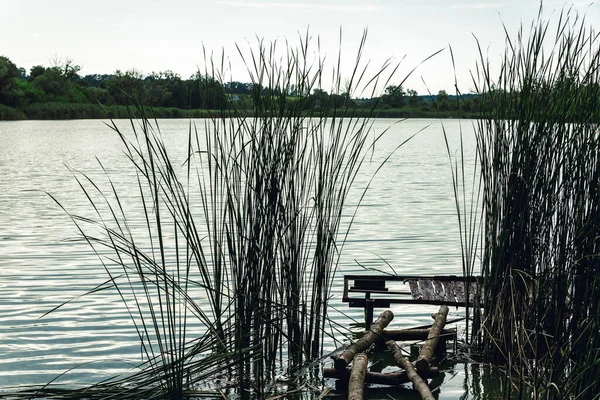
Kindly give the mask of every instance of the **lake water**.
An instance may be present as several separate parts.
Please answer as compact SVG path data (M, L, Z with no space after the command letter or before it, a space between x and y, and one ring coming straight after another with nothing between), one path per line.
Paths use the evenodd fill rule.
M85 213L91 211L70 169L84 172L94 179L103 179L103 173L96 158L115 176L126 179L131 170L118 137L99 120L41 121L0 122L0 389L20 385L45 384L66 370L71 370L56 381L72 386L93 383L112 375L128 371L131 364L140 362L140 344L129 317L123 309L120 298L113 291L78 297L108 279L101 263L85 243L72 241L78 235L74 224L48 193L71 211ZM390 128L357 181L357 189L361 189L390 150L414 133L427 128L395 153L376 177L359 210L341 258L331 311L333 318L346 327L351 322L342 312L357 320L362 320L362 309L349 309L341 300L341 274L364 272L367 267L389 272L391 266L398 274L461 274L461 254L450 167L440 121L412 119L393 125L394 120L376 120L373 128L375 134ZM445 374L439 393L439 399L477 398L483 384L479 366L460 364ZM453 151L458 150L461 129L464 135L467 171L471 172L474 160L475 146L472 121L444 120L444 124ZM393 326L405 327L429 323L435 307L395 306ZM189 120L164 120L159 121L163 135L169 143L185 143ZM71 298L77 300L42 318L47 312ZM452 309L451 317L461 315L461 310ZM129 121L117 121L120 126L126 127Z

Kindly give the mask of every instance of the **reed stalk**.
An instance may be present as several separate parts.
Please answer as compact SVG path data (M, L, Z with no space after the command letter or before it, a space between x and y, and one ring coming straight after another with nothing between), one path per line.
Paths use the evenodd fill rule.
M527 38L522 28L514 38L508 35L498 78L493 79L489 64L480 49L481 59L474 77L483 113L476 130L483 185L484 231L482 259L485 292L483 330L484 353L497 362L506 363L511 374L519 378L517 385L510 385L506 397L510 396L511 386L520 391L528 384L535 398L597 398L600 391L600 354L599 350L600 308L599 284L600 280L600 192L598 188L600 176L600 51L598 35L586 21L567 9L561 13L553 35L550 23L543 21L541 7L539 18L532 26Z
M309 114L302 109L310 93L318 87L327 68L324 59L319 55L311 62L314 46L308 36L300 38L298 47L260 43L248 52L238 48L256 90L254 118L238 111L233 103L204 122L204 130L190 122L183 165L170 151L151 110L140 106L133 110L129 133L112 121L110 127L120 136L138 188L138 206L145 216L143 233L134 228L125 203L112 179L108 181L109 190L101 191L101 184L86 175L75 175L96 213L94 217L70 214L81 234L99 256L112 284L130 313L141 342L146 361L140 372L117 383L128 388L119 398L135 397L140 390L145 398L182 398L192 389L207 385L207 379L219 374L236 383L236 396L262 396L272 390L275 375L284 375L290 381L300 379L297 374L301 367L323 355L323 340L329 330L328 301L341 250L350 225L341 218L359 170L379 137L371 134L372 111L355 116L349 105L327 104ZM386 84L396 70L389 61L369 80L365 78L367 69L361 58L366 36L365 31L351 76L344 82L347 90L375 87L378 82ZM222 84L226 68L224 56L220 61L208 57L203 75ZM341 57L334 69L332 94L342 91ZM198 338L189 327L200 325L204 333ZM293 87L294 101L289 99Z

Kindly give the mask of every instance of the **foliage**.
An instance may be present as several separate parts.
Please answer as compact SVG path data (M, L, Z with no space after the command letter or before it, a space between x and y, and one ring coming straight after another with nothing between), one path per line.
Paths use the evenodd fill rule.
M197 72L187 80L170 70L155 72L146 75L135 69L126 71L118 70L111 74L92 74L79 76L80 68L71 59L55 60L49 68L39 65L32 67L28 76L5 57L4 64L10 66L11 74L6 76L3 82L5 88L0 91L0 104L18 108L21 116L34 115L41 118L64 115L84 118L101 114L94 112L50 112L56 105L44 106L43 102L62 103L63 110L96 110L95 105L100 104L107 108L115 106L141 104L158 109L179 109L179 115L190 115L184 110L222 110L229 107L244 110L246 115L252 115L260 106L257 101L268 92L276 96L278 88L264 87L256 82L220 81L214 77ZM370 110L375 104L383 117L412 117L469 116L479 111L479 103L471 95L463 96L460 106L441 90L437 97L444 100L434 108L422 106L424 102L428 105L436 96L419 96L417 92L409 89L406 94L401 85L389 85L382 96L369 99L352 99L347 81L330 93L320 87L315 87L309 92L292 82L286 90L283 106L295 109L299 107L308 113L318 113L322 111L336 109L340 113L347 113L348 109L363 108ZM68 106L68 104L87 103L95 107ZM177 114L164 112L160 115Z
M498 78L493 81L490 76L489 63L481 57L477 87L484 117L477 122L477 137L483 184L484 228L482 270L485 280L485 318L483 322L484 353L494 360L506 363L509 371L520 378L517 388L527 383L532 385L537 398L596 398L600 390L600 297L598 289L600 282L600 144L598 94L600 75L600 48L597 35L580 19L564 11L560 16L556 33L548 44L549 23L538 19L526 40L521 30L516 38L507 37L507 46Z
M416 90L409 89L407 90L408 100L408 105L411 107L418 107L422 101L418 94Z
M25 119L25 115L19 110L0 104L0 120L20 120Z
M16 80L20 75L19 68L6 57L0 55L0 103L9 106L15 106L18 102L18 96L15 90Z
M127 398L143 392L143 398L182 398L186 392L213 379L217 371L236 383L236 395L259 397L276 390L275 374L284 374L292 382L303 379L299 371L323 355L323 337L336 328L328 320L328 304L332 281L349 227L342 219L345 202L359 170L379 137L371 137L370 120L374 110L362 116L337 117L332 98L314 86L326 68L322 58L314 70L302 54L313 54L309 39L303 39L298 47L286 48L290 57L283 66L275 59L276 45L266 46L262 43L246 57L261 61L247 65L255 90L255 118L248 118L231 104L206 119L204 130L190 125L185 153L172 156L149 109L141 106L132 109L131 133L112 123L111 127L121 138L139 189L138 203L132 206L146 213L142 232L127 217L127 203L109 177L108 190L101 191L101 184L83 175L76 175L97 216L71 215L83 237L100 257L114 289L131 312L146 361L139 374L115 383L99 385L86 393L122 385L125 389L114 397ZM198 85L213 89L225 86L217 79L222 73L211 69L195 77ZM359 50L349 88L364 84ZM305 106L316 93L324 102L306 114ZM299 88L294 103L286 103L293 84ZM201 337L189 330L191 325L203 327ZM376 76L383 77L389 65L385 64ZM320 118L311 118L312 113L319 113Z
M383 104L391 108L400 108L404 106L404 101L405 93L401 85L391 85L386 87L384 95L382 95L381 99Z
M445 90L440 90L436 96L436 101L441 102L447 101L449 100L449 96Z
M44 74L46 68L40 65L36 65L38 66L35 66L30 69L30 73L28 79L31 81Z

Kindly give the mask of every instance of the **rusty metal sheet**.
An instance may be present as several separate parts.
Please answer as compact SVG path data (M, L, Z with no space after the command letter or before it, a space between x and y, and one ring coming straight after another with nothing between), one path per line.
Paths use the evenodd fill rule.
M408 282L412 297L416 300L438 301L447 302L466 302L466 296L464 282L460 281L440 281L432 279L415 279L413 280L408 280ZM477 295L481 296L480 289L477 288L477 283L473 282L469 286L470 298L473 299Z

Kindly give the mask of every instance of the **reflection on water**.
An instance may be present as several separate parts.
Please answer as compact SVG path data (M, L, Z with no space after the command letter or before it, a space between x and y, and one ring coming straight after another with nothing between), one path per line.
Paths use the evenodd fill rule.
M489 400L504 399L508 389L503 373L494 367L477 363L468 363L450 364L445 362L440 366L444 370L436 378L427 380L428 386L435 399L481 400ZM396 387L391 387L382 385L366 384L364 398L371 400L385 400L394 399L421 400L420 394L411 388L413 384L409 383ZM334 390L330 395L334 398L347 398L347 383L336 381L333 386ZM369 370L374 371L377 367L371 364ZM513 389L514 396L510 397L515 399L519 398ZM383 372L391 372L390 369Z
M85 243L72 241L78 234L73 224L48 193L72 212L93 217L93 212L69 169L86 172L92 180L106 183L106 178L96 158L102 161L118 188L133 223L144 216L137 205L135 185L131 185L133 174L116 135L100 121L22 121L0 122L0 387L46 383L68 369L74 369L57 381L73 385L84 385L129 370L130 366L140 362L140 346L129 316L115 292L107 291L81 296L107 280L103 266ZM362 320L362 310L351 308L341 302L342 275L372 271L395 272L399 274L461 274L460 247L448 157L439 120L409 120L392 126L366 163L363 173L358 177L344 216L346 223L351 219L362 190L390 150L425 126L431 125L398 151L376 177L357 214L341 256L330 309L332 319L344 327ZM457 367L454 372L446 373L436 392L440 399L477 398L475 392L467 394L462 382L469 379L475 384L475 372ZM394 327L400 328L428 323L436 307L399 305L392 308L395 314ZM188 120L165 120L160 122L162 134L169 149L177 158L187 140ZM464 130L468 165L472 167L475 147L471 121L443 121L453 149L459 148L459 131ZM373 126L374 134L378 134L396 121L378 119ZM75 300L56 312L43 316L58 305L69 300ZM337 345L329 340L325 349L332 352ZM119 125L126 129L128 121L119 121ZM451 315L461 315L461 310L452 310Z
M470 355L449 345L447 354L439 363L440 374L435 378L427 380L428 385L435 399L480 400L505 399L509 388L503 371L496 367L472 360ZM365 388L365 399L377 400L402 399L421 399L420 395L412 389L412 382L396 387L373 384L367 384ZM369 371L387 373L400 371L390 351L384 348L377 347L369 353ZM333 381L328 385L334 388L333 396L339 398L347 398L347 382ZM416 342L412 344L406 343L405 351L410 351L410 356L413 361L419 354L419 348ZM518 399L518 393L513 390L511 398ZM524 398L529 398L524 392Z

